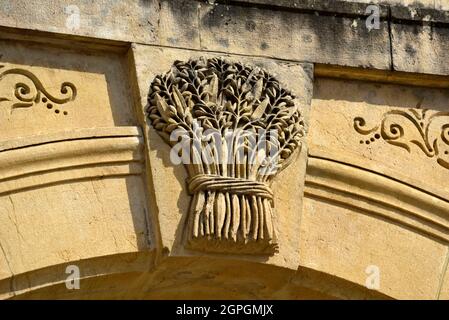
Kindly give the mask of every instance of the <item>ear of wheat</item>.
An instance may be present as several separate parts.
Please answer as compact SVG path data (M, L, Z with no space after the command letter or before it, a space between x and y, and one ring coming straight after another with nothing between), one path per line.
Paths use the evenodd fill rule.
M179 145L179 137L184 143L178 153L184 157L184 163L189 174L188 189L193 196L185 230L188 248L195 250L249 254L274 254L278 248L273 220L273 193L270 186L275 174L288 165L294 152L299 149L304 132L304 124L294 96L287 90L282 88L277 80L261 68L230 62L221 58L201 59L186 62L176 61L168 73L156 76L151 85L148 97L148 116L152 125L171 146ZM200 136L199 127L214 134ZM255 145L253 136L260 138ZM266 133L261 140L259 132ZM175 130L177 134L173 140Z

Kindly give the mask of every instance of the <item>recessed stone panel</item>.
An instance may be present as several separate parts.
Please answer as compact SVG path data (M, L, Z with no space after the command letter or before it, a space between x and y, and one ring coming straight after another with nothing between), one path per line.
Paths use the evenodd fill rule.
M356 81L323 79L316 80L312 105L309 141L311 155L339 161L379 173L432 193L443 198L449 198L449 189L447 182L449 175L449 142L448 138L449 118L449 108L447 104L449 97L449 91L444 89L433 89Z

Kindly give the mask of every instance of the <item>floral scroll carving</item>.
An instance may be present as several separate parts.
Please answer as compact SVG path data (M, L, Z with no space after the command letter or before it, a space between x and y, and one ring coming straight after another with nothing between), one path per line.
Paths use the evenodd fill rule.
M34 106L39 103L46 104L48 110L53 110L57 113L60 113L59 109L54 108L54 104L60 106L75 99L77 94L77 90L74 84L67 82L63 82L60 87L60 96L54 96L46 89L36 75L27 70L19 68L14 68L3 70L4 65L0 65L0 82L9 76L17 76L24 79L15 83L13 90L13 98L0 96L0 102L10 102L11 112L16 109L21 108L29 108ZM67 114L67 110L61 113L63 114Z
M227 61L221 58L201 59L186 62L176 61L169 72L155 77L149 91L147 112L150 123L173 149L183 141L184 148L176 149L176 155L182 155L189 177L187 183L192 198L184 233L187 247L193 250L247 254L274 254L278 249L275 227L272 181L276 174L290 163L301 146L301 139L304 135L304 124L293 94L282 87L277 80L263 69ZM262 140L264 148L255 148L252 137L262 131L267 133ZM212 134L198 137L208 129Z
M433 111L426 109L409 109L407 110L392 110L385 113L382 118L380 124L371 128L366 128L366 122L364 118L360 117L354 118L354 129L361 135L367 136L367 140L360 140L360 144L369 144L381 139L388 143L406 149L409 153L413 146L418 147L428 158L436 158L438 164L449 170L449 112L443 112Z

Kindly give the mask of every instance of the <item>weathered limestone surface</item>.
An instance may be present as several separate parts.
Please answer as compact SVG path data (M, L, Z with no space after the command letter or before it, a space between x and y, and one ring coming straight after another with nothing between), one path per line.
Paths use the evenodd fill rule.
M447 34L449 21L447 4L442 1L380 1L380 28L369 31L365 26L367 1L269 1L265 0L219 1L173 0L29 1L19 0L0 2L0 228L0 298L151 299L233 298L238 299L448 299L449 189L449 96ZM305 122L306 134L301 140L301 151L290 165L276 176L271 186L279 253L253 254L188 249L184 236L191 198L186 167L170 162L170 146L163 140L148 117L148 90L157 75L167 73L176 60L185 60L218 57L261 68L278 79L281 87L292 91ZM77 265L81 272L80 290L68 290L66 266ZM376 287L368 286L372 270L379 271ZM215 93L209 77L207 91ZM159 101L160 114L168 108Z
M449 33L449 29L445 27L437 27L429 25L422 26L416 25L412 25L392 24L393 57L394 70L421 73L426 73L447 75L449 71L446 63L447 59Z
M10 27L79 35L107 39L113 39L121 41L131 40L148 43L154 42L157 22L156 18L158 10L157 2L153 1L88 1L72 1L68 0L58 1L44 0L46 1L1 1L1 25ZM117 22L117 16L128 17ZM79 13L79 25L75 17Z
M1 25L7 27L54 32L65 35L73 35L121 41L250 55L258 55L292 60L360 67L445 75L449 74L444 62L448 54L445 48L448 21L447 4L440 2L385 1L379 2L380 28L369 31L365 26L367 1L341 1L331 2L318 0L273 2L257 0L248 1L248 6L234 5L232 1L226 4L189 0L166 1L162 0L117 2L110 0L96 1L94 5L87 1L38 2L20 1L1 3L0 17ZM119 22L114 18L118 15L126 17ZM417 43L424 45L418 48ZM428 51L434 52L429 56Z
M142 196L142 181L137 177L130 177L125 179L114 178L75 183L68 185L59 185L10 195L1 197L2 237L2 248L5 255L6 265L12 274L20 274L27 271L70 261L103 255L108 251L112 254L131 252L147 246L143 202L137 199ZM134 194L136 201L131 204L123 198L128 194ZM41 205L44 198L48 206ZM91 245L86 247L86 241Z
M303 237L302 245L300 250L302 258L301 265L320 270L360 284L365 285L367 277L366 269L373 265L380 269L380 286L383 293L399 299L436 299L447 251L447 246L419 234L414 231L410 231L389 221L371 217L349 206L336 203L332 204L324 203L313 191L306 197L301 233Z

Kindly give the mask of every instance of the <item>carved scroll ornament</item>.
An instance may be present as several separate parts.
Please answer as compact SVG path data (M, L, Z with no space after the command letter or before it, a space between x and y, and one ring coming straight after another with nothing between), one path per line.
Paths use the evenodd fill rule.
M0 82L9 76L15 76L21 78L22 80L15 83L13 90L13 99L5 96L0 96L0 102L9 102L10 104L11 112L16 109L21 108L29 108L34 106L39 103L45 104L48 110L67 115L68 111L60 112L59 108L55 108L75 99L77 92L76 87L71 82L63 82L60 87L60 92L61 96L54 96L46 89L36 75L26 69L18 68L13 68L2 70L6 66L0 65Z
M294 96L280 85L278 81L264 70L239 63L232 63L220 58L191 60L187 62L176 61L168 73L157 76L151 84L148 99L148 116L152 125L172 148L172 153L182 157L189 175L188 189L192 197L185 233L188 248L195 250L249 254L274 254L278 249L273 219L273 191L270 186L275 175L293 159L293 153L299 150L304 132L304 126L298 106L294 104ZM173 149L181 144L184 148Z
M449 169L449 112L433 111L426 109L410 109L406 110L392 110L385 113L382 118L380 124L371 128L366 128L366 122L364 118L358 116L354 120L354 128L359 134L369 137L364 140L360 140L361 144L369 144L381 139L388 143L405 149L410 152L412 146L418 147L428 158L437 158L437 163L444 168Z

